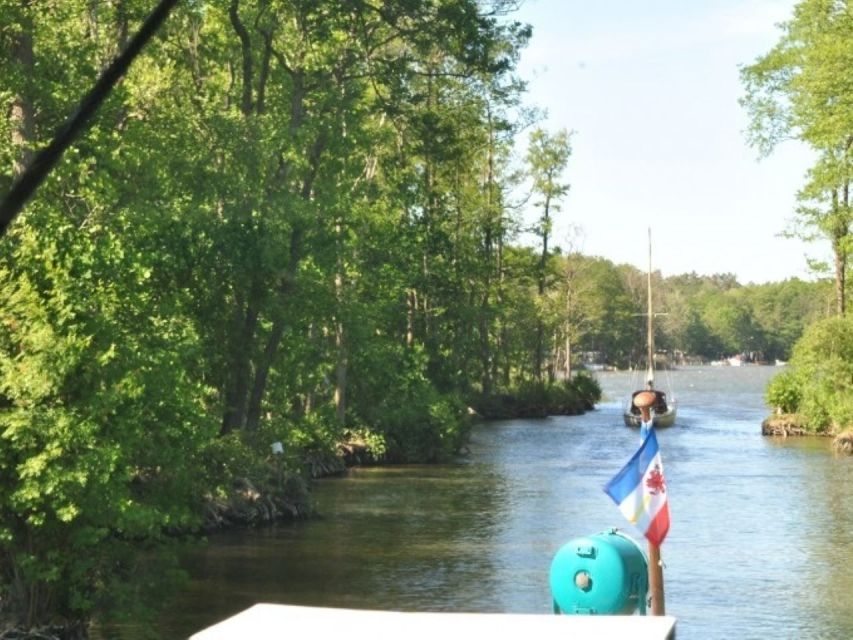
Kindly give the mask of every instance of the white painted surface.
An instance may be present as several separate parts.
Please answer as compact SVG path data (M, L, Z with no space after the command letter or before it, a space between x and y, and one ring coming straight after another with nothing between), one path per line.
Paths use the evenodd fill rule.
M572 639L596 640L600 639L663 640L675 637L675 619L671 617L611 616L583 616L511 614L396 612L306 607L271 604L259 604L193 635L190 640L267 640L289 638L364 640L444 640L452 638L465 638L469 640L487 640L505 638L524 638L529 640Z

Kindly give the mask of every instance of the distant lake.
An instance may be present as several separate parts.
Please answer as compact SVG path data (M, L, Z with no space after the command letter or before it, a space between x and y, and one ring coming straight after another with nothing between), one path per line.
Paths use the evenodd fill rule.
M583 416L484 423L474 430L469 454L450 465L358 469L345 478L320 481L315 502L322 517L312 521L212 536L209 547L187 559L193 580L154 629L163 638L186 636L258 602L398 610L551 613L548 568L555 551L570 539L618 527L639 538L600 488L637 449L638 433L622 425L620 399L631 390L633 373L596 373L608 397L596 410ZM687 368L660 375L659 382L671 382L680 405L677 425L658 433L670 494L672 528L663 548L667 613L678 618L678 639L783 638L853 638L853 458L834 456L829 439L770 439L760 435L765 384L780 369L749 366Z

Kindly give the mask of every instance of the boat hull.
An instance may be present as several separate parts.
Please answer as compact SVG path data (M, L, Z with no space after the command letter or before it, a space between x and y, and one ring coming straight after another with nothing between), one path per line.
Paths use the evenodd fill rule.
M677 409L673 407L663 413L657 413L652 411L653 426L657 428L663 428L673 426L676 418ZM627 411L623 415L625 426L639 428L641 424L641 416Z

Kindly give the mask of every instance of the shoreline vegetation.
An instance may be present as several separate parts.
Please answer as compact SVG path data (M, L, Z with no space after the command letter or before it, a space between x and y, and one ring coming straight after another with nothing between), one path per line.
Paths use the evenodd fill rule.
M838 433L832 432L817 432L809 430L806 426L806 422L802 415L795 414L778 414L767 418L761 423L762 435L772 437L832 437L832 449L840 454L853 455L853 428L848 428Z
M249 465L253 472L251 477L240 475L232 479L229 490L212 492L204 495L201 522L197 526L171 529L167 534L176 539L201 539L205 536L243 527L259 527L313 516L310 483L321 478L345 475L350 467L361 466L391 465L420 460L400 460L399 455L379 441L352 432L349 438L337 444L333 451L327 448L279 457L274 454L253 462ZM580 372L570 381L557 381L525 384L516 389L489 395L478 395L458 417L468 427L475 422L518 418L542 418L554 415L579 415L593 408L602 395L600 386L593 376ZM74 640L87 638L86 624L78 623L48 625L26 630L5 626L0 628L0 637L5 639ZM465 428L453 454L464 454L469 429ZM443 458L437 457L427 462L442 462Z
M824 319L811 325L795 344L789 364L785 371L771 380L765 395L766 403L774 412L762 424L762 434L774 436L803 436L810 435L832 437L834 450L853 455L853 320L849 315Z
M853 455L853 428L847 428L839 432L833 431L813 431L808 428L806 418L798 414L776 414L765 419L761 426L762 435L773 437L829 437L833 439L832 446L835 451L844 454Z
M351 467L400 464L400 460L386 457L384 447L374 448L368 439L352 433L350 438L337 444L334 451L312 452L302 456L302 473L278 472L275 460L267 460L257 478L235 477L228 493L205 497L204 516L198 533L206 534L242 526L252 527L313 516L310 497L310 480L345 475ZM470 404L462 419L469 425L475 421L484 421L525 418L542 418L559 415L580 415L593 408L601 398L601 389L594 377L584 373L577 373L571 382L559 381L527 384L506 392L477 396ZM460 441L454 453L465 452L468 430L465 429L465 439Z

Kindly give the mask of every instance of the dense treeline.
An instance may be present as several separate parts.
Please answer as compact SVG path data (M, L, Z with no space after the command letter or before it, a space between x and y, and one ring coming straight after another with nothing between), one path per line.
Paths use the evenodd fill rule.
M771 362L789 357L794 344L809 324L832 313L833 297L831 283L827 281L807 282L795 278L778 283L741 285L733 274L701 276L694 273L668 277L656 272L652 274L653 306L659 315L655 322L655 344L662 357L667 353L669 364L704 363L743 353L755 361ZM591 361L620 367L645 366L645 321L647 274L629 265L616 265L605 259L573 253L554 256L552 266L552 305L549 310L554 338L554 360L557 370L565 370L565 353L571 353L573 365Z
M530 29L508 18L514 2L461 0L357 1L198 0L181 4L0 243L0 611L3 628L63 624L65 635L83 634L89 617L133 613L162 596L170 556L152 550L199 526L204 509L241 487L293 488L307 461L322 468L341 442L359 443L386 461L439 460L455 452L466 436L466 405L518 390L568 412L590 405L598 389L593 382L552 386L544 376L545 330L539 312L546 294L548 207L542 222L543 249L534 255L510 246L519 227L508 194L515 185L511 143L526 117L513 68ZM0 185L6 191L151 9L148 0L69 1L0 4L0 100L8 117L0 121ZM531 159L529 174L554 211L561 192L551 181L568 161L567 136L537 132L543 152ZM271 445L278 441L285 452L274 462Z

